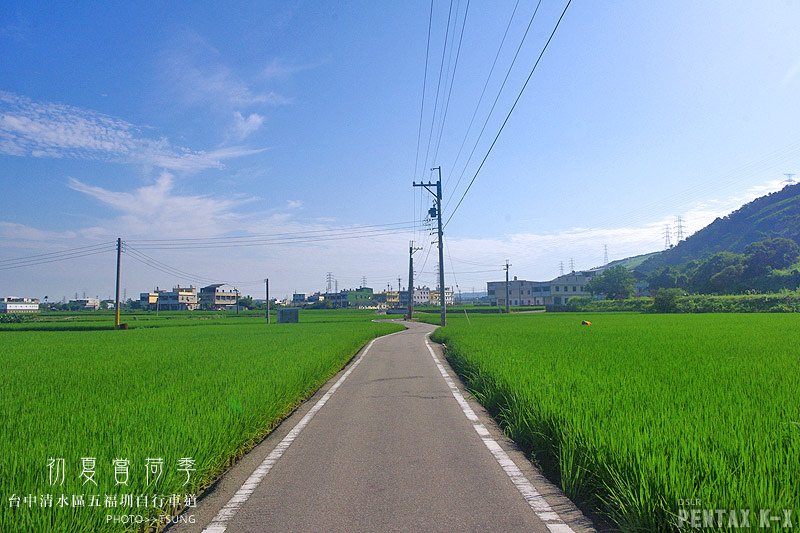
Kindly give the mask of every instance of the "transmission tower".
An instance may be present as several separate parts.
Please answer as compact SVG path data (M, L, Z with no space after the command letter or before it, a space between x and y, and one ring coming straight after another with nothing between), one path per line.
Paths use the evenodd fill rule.
M361 286L362 288L367 286L367 280L366 276L362 276L361 281Z
M684 233L683 220L681 216L676 217L676 242L678 242L682 241L684 237Z
M664 229L665 249L668 249L672 247L671 238L671 230L669 224L667 224Z
M570 260L570 270L571 272L575 272L574 264L574 260L572 257Z
M332 272L327 272L326 277L326 292L329 293L331 292L333 281L333 276Z
M608 255L608 245L606 244L603 245L604 249L604 260L603 264L604 266L608 264L609 260Z
M783 182L786 183L791 184L795 182L794 178L793 180L794 173L784 173L784 177L785 175L787 179Z
M564 276L564 264L562 260L559 264L559 267L560 275Z

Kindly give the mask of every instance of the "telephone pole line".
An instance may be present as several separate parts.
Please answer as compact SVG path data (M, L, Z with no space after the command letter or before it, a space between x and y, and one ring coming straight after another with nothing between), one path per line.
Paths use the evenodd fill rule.
M437 217L438 231L439 279L439 291L441 311L440 312L440 326L446 326L446 305L444 275L443 244L442 211L441 166L430 169L437 170L439 179L435 182L412 182L414 187L423 187L436 198L436 205L429 210L429 215ZM435 186L435 191L431 188Z
M506 310L506 314L510 313L509 289L509 267L511 266L508 259L507 259L504 266L505 272L505 296Z

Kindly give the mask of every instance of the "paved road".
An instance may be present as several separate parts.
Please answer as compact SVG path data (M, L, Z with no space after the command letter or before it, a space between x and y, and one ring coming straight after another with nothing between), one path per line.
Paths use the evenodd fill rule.
M230 532L301 531L587 531L591 525L557 489L542 479L520 452L506 441L492 422L474 401L458 403L452 389L460 386L446 383L442 370L454 375L444 361L440 370L425 340L434 327L408 322L408 330L376 340L337 388L335 378L233 469L196 508L189 511L195 524L173 527L171 531L226 531ZM507 453L490 450L493 436ZM468 420L465 409L477 412L477 419ZM489 430L482 437L476 430L476 424ZM313 407L322 398L328 398L322 407ZM302 431L292 430L301 419ZM262 475L250 474L260 466ZM249 476L251 483L240 489Z

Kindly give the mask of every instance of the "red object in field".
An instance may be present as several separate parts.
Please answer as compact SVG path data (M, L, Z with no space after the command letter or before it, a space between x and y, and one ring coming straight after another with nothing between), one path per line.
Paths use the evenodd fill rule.
M584 320L581 322L581 326L582 325L590 326L592 323L590 321Z

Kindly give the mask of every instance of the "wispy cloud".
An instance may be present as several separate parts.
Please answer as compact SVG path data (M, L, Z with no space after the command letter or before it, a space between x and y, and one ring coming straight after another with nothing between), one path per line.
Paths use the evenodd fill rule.
M173 145L165 138L154 139L145 137L139 128L128 122L88 109L56 103L35 102L26 97L7 92L0 91L0 153L8 155L89 160L142 164L175 171L193 172L211 168L223 168L223 160L257 153L265 150L242 147L232 147L206 152Z
M219 51L198 35L184 32L181 46L170 53L164 60L166 77L181 99L190 104L213 104L233 108L256 105L277 105L289 103L290 99L275 92L262 87L238 74L220 59Z
M232 132L237 138L241 140L247 137L259 129L262 125L265 117L257 113L251 113L248 117L243 116L241 112L237 111L234 114L234 122L232 128Z
M275 57L261 72L261 76L265 79L269 80L278 79L287 79L297 73L318 67L322 63L294 64L290 63Z
M787 70L782 81L781 86L785 87L792 83L796 77L797 78L800 73L800 58L795 63L790 66Z
M303 206L303 202L299 200L288 200L287 203L287 207L290 209L297 209Z
M175 192L174 175L164 171L152 184L140 187L130 192L113 191L88 184L74 178L69 179L68 187L91 197L119 213L119 218L108 226L127 235L151 236L156 227L158 233L168 229L172 237L205 237L221 235L230 230L239 218L235 209L254 200L250 196L226 197L199 195L182 195Z

